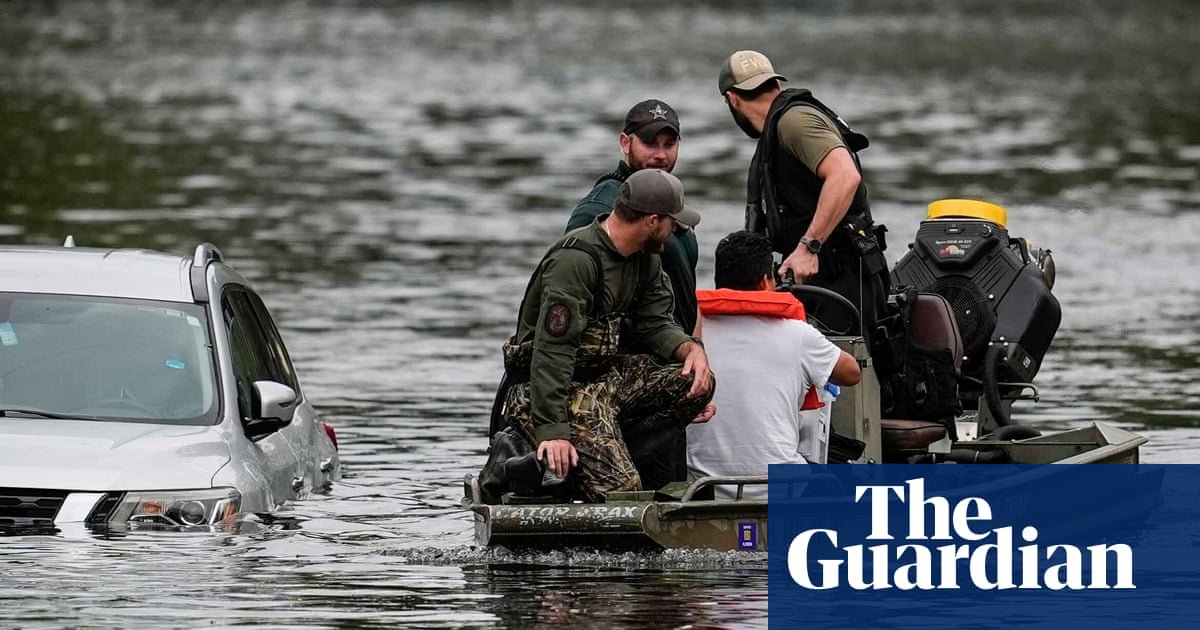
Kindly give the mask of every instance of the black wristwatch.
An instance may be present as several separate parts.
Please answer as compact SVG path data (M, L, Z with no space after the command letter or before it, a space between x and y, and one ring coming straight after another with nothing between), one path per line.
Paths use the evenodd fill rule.
M806 246L809 252L816 254L820 252L822 244L819 239L812 238L805 236L800 239L800 243Z

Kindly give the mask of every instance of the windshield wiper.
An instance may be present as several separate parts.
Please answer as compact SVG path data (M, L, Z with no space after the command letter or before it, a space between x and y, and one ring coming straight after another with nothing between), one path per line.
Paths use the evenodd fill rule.
M28 415L50 419L81 419L77 416L65 415L38 409L28 408L0 408L0 417L8 417L12 414Z

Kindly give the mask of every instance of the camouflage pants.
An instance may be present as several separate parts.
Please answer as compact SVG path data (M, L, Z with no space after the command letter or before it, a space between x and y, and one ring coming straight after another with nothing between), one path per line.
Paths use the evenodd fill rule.
M693 380L692 375L683 376L679 363L665 364L648 355L621 355L616 357L614 366L595 381L573 383L568 413L572 442L581 461L575 472L586 501L601 502L607 492L641 490L640 476L633 462L636 455L653 452L669 446L711 399L712 393L696 399L685 399ZM523 383L510 388L504 407L505 417L531 444L535 444L530 408L530 383Z

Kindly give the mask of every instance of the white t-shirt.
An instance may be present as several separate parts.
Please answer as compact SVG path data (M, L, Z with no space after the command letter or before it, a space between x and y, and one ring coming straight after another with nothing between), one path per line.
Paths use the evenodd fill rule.
M689 477L745 475L766 475L768 463L806 463L800 451L800 407L810 387L824 388L840 356L840 349L809 324L803 321L751 315L706 315L703 319L703 339L711 368L716 376L716 415L707 423L689 425L687 439ZM766 497L766 486L746 486L743 497ZM735 487L717 487L717 497L734 498Z

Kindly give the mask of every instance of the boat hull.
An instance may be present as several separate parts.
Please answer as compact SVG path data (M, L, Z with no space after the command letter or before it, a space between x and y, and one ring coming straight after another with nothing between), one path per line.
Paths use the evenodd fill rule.
M487 505L481 502L477 479L466 476L464 505L474 513L476 544L483 546L502 546L512 548L591 547L607 549L659 549L698 548L722 551L767 551L768 503L760 499L717 500L700 498L715 485L731 486L740 497L743 488L767 483L766 477L707 477L691 483L676 496L650 492L616 493L605 503L540 503ZM1147 439L1107 424L1094 423L1089 426L1028 439L1003 442L965 440L955 445L964 448L1000 448L1007 451L1013 464L1060 464L1139 463L1139 448ZM1137 487L1123 493L1121 509L1107 512L1132 521L1143 517L1154 507L1161 475L1140 477ZM823 515L835 515L849 502L836 492L815 492L813 498L802 501L810 504L815 526ZM1028 492L1037 486L1037 478L1015 475L1007 485L1013 493ZM1098 497L1078 497L1083 502L1104 499ZM1088 505L1080 505L1083 515ZM833 486L837 480L826 479Z

